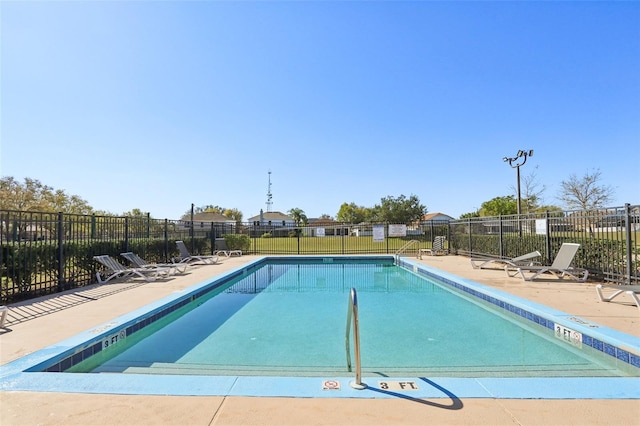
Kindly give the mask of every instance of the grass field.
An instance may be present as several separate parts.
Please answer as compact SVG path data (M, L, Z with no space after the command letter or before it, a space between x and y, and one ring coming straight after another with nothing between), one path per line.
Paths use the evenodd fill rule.
M381 242L374 242L372 237L368 236L362 237L349 236L345 237L339 236L329 236L327 237L303 237L297 238L281 237L259 238L252 239L250 251L260 254L296 254L300 253L337 254L355 254L360 253L393 254L410 241L410 239L390 237ZM407 249L406 253L416 253L418 248L430 248L432 243L428 241L418 241Z

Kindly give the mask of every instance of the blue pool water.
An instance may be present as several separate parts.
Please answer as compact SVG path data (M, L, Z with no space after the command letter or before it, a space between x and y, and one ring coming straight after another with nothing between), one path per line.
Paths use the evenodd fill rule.
M601 399L640 398L640 339L560 311L519 298L405 258L396 260L402 269L359 264L393 265L395 260L389 256L261 257L155 302L0 367L0 391L31 391L144 395L192 395L355 398L472 398ZM347 372L344 348L348 292L353 285L359 292L365 390L352 389L353 372ZM297 277L310 277L303 287ZM466 304L458 306L454 299L466 299ZM338 264L336 269L321 266L327 263ZM279 345L286 341L295 342L287 348ZM281 265L294 262L294 269Z
M99 354L69 368L70 372L113 372L145 374L284 375L309 376L346 373L345 329L349 290L354 287L358 291L363 375L384 377L401 374L464 377L581 377L634 375L634 369L618 363L593 349L558 337L553 329L527 321L512 313L498 311L491 305L393 264L390 260L361 263L316 260L315 262L273 262L245 272L217 290L184 306L156 323L103 350Z

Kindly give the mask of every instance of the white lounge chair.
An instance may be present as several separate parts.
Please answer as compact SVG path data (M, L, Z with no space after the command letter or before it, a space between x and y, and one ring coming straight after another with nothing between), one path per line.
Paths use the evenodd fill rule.
M515 276L518 274L526 281L531 281L543 274L548 273L553 275L559 278L570 277L579 282L585 282L588 276L588 270L581 268L571 267L571 264L581 244L573 243L563 243L556 256L551 266L529 265L531 266L515 265L517 266L506 265L504 268L508 276ZM531 275L525 275L525 271L534 273Z
M169 268L169 275L177 274L185 272L189 265L187 263L181 264L182 263L159 264L153 264L148 262L136 254L132 252L127 252L125 253L121 253L121 256L131 263L134 267L139 268L153 269L156 268Z
M218 238L220 239L216 239L215 243L216 249L214 252L215 255L223 255L227 257L236 256L242 256L242 251L240 250L232 250L228 249L226 242L223 238Z
M622 294L625 293L631 297L635 302L638 308L640 309L640 299L637 294L640 294L640 285L607 285L597 284L596 289L597 293L601 301L605 302L609 302L613 299ZM609 296L604 296L603 291L602 293L603 288L606 288L615 290L614 293Z
M101 255L97 256L94 256L94 260L106 267L106 271L99 271L95 273L99 283L103 284L115 278L129 278L133 276L136 276L141 278L148 282L156 280L159 276L165 276L169 274L169 268L127 268L109 255ZM108 277L105 280L103 275Z
M509 259L483 257L477 258L470 258L471 265L474 269L503 268L508 265L514 267L521 265L526 266L531 266L539 264L531 260L541 256L541 253L537 250L527 254Z
M440 254L447 254L447 250L443 247L446 240L446 236L436 236L432 245L432 248L422 248L418 250L418 258L421 259L423 254L435 255Z
M4 306L0 306L0 328L4 328L4 326L8 312L8 307Z
M205 264L214 264L218 261L219 257L218 255L191 255L186 247L185 243L182 241L176 241L177 246L180 252L180 257L176 259L171 259L176 263L190 263L201 262Z

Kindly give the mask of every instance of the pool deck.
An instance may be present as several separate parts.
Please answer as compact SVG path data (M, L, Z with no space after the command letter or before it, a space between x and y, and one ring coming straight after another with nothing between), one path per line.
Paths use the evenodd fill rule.
M376 399L346 398L287 398L219 396L146 396L0 391L0 425L318 425L414 425L423 424L454 425L482 424L501 425L581 425L638 424L640 417L640 399L499 399L495 398L427 399L398 398ZM238 267L256 258L251 256L225 258L217 265L193 267L188 274L163 281L150 283L134 280L84 288L12 305L5 331L0 328L0 364L4 364L65 339L221 273ZM457 256L425 256L420 262L451 273L634 336L640 336L640 311L628 296L622 295L609 303L600 302L594 289L597 282L579 283L554 279L526 283L519 278L510 278L501 270L473 270L467 257Z

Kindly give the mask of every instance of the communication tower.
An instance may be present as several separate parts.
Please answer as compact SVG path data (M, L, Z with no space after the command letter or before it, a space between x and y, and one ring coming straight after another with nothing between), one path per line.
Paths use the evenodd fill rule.
M271 212L271 208L273 203L272 201L271 182L270 178L271 176L271 172L269 169L268 174L268 183L267 202L266 201L267 208L266 212Z

